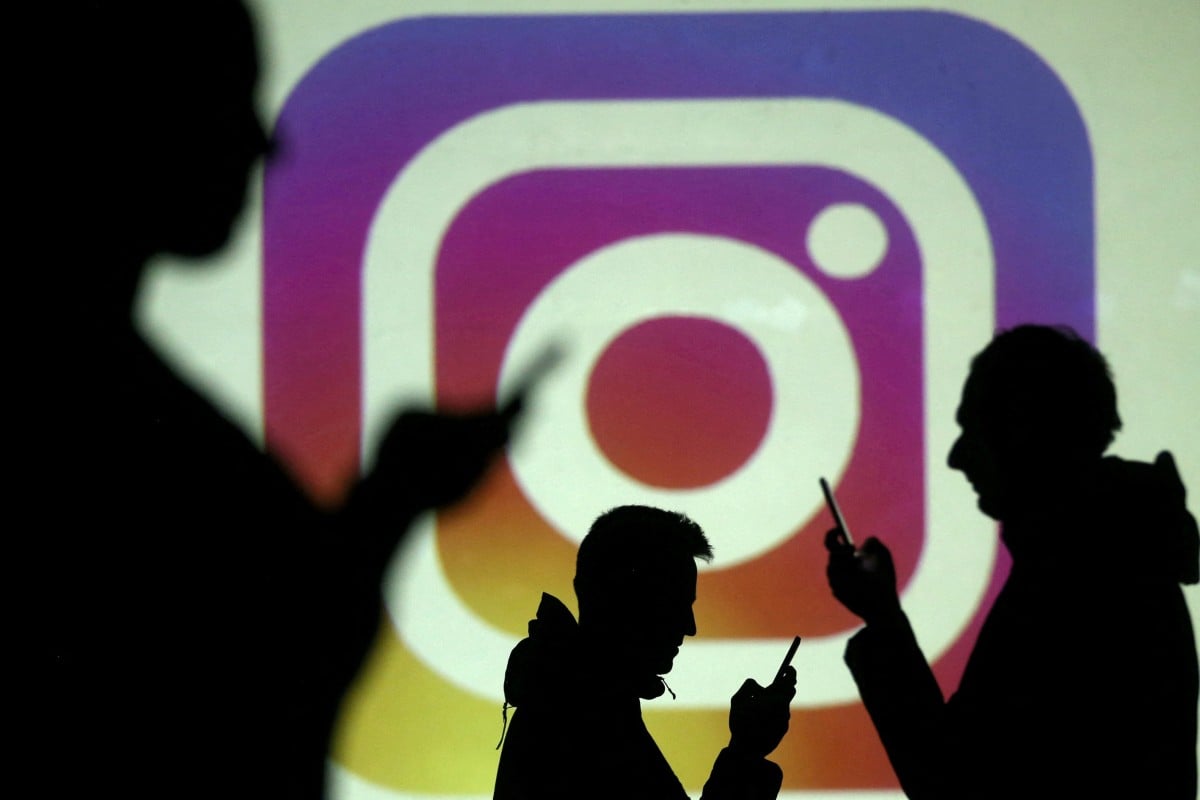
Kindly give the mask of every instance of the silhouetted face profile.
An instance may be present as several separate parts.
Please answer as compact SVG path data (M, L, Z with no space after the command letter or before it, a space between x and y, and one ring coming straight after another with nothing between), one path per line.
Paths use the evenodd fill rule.
M604 514L595 522L580 547L575 584L579 603L581 628L606 651L627 675L636 679L669 673L685 638L697 634L693 606L696 598L697 576L696 558L711 559L711 549L699 526L681 514L640 506L623 506Z
M1010 476L1019 470L1019 464L1025 460L1021 447L1012 442L1004 442L1003 426L985 417L976 393L982 390L978 385L972 386L969 378L955 418L961 431L949 453L948 463L951 468L962 471L976 493L980 510L994 519L1003 519L1009 506L1012 489L1009 485Z
M631 594L624 622L625 630L624 640L628 642L631 662L638 664L638 672L654 675L662 675L670 671L685 637L694 636L697 631L693 611L697 582L697 567L691 555L653 566L645 578L652 584Z
M1105 359L1091 345L1066 328L1026 325L1000 333L973 361L956 416L961 432L948 454L949 467L963 472L977 494L980 511L1001 521L1044 508L1098 461L1121 424L1117 413L1115 391Z
M268 142L254 104L259 67L252 21L242 4L233 0L206 0L199 2L96 4L94 30L83 30L82 62L86 68L89 49L97 53L83 79L83 118L95 126L73 143L80 148L79 167L87 177L96 235L142 258L161 252L190 256L206 256L224 245L245 202L249 176L257 159L266 153Z

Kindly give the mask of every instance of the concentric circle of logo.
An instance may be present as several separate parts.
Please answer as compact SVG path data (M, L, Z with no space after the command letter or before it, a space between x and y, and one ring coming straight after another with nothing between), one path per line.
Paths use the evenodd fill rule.
M529 421L511 454L512 467L527 498L562 534L579 542L599 511L622 504L641 503L683 511L703 521L722 569L752 559L788 539L818 508L812 503L788 502L795 494L795 475L839 474L852 452L858 417L859 374L850 339L835 309L809 279L781 258L747 243L714 236L670 234L627 239L587 255L550 283L527 309L508 347L501 376L502 394L548 340L562 343L568 356L539 390ZM591 435L587 412L587 388L598 362L626 329L649 320L682 316L718 321L744 334L763 356L772 377L773 411L760 445L739 469L711 484L696 488L668 488L638 480L612 463ZM620 304L596 303L595 298L610 295L615 281L623 285ZM740 286L736 299L731 299L730 281ZM754 509L752 526L747 524L747 509Z
M787 649L784 636L732 634L772 613L801 615L802 586L777 592L768 582L801 557L821 563L820 542L799 535L822 509L815 475L830 477L860 533L894 536L902 519L880 518L876 492L928 509L917 559L903 595L927 656L941 658L969 623L990 577L995 540L957 476L939 466L955 435L953 411L972 347L993 328L994 288L989 234L970 187L947 159L915 131L876 111L840 101L804 98L791 100L574 102L521 104L472 117L431 144L398 177L375 215L364 263L363 428L365 459L396 404L453 392L505 397L549 342L565 346L567 359L537 385L504 469L503 494L488 495L458 527L418 524L387 585L388 608L405 647L440 677L471 694L501 700L496 678L520 635L489 616L489 607L544 591L547 575L570 574L569 554L604 505L651 503L688 512L710 532L717 555L706 573L706 597L744 587L735 618L705 618L705 634L688 644L677 678L678 709L728 709L728 689ZM760 444L742 466L710 484L680 488L650 487L608 457L592 436L587 392L598 367L623 333L671 318L690 318L738 332L760 352L772 385L772 415ZM807 635L795 707L825 707L851 702L858 694L841 658L852 628ZM848 201L868 213L777 213L805 195L810 170L825 176L839 171L878 189L822 198L822 210ZM754 237L727 222L758 194L741 192L742 206L727 208L731 190L745 182L770 189L781 170L801 179L751 219L769 226ZM882 244L890 257L907 227L920 268L906 288L896 285L895 272L865 256ZM450 280L447 246L462 244L463 224L485 222L480 204L489 207L493 227L455 255L464 274ZM895 314L919 309L926 332L914 342L899 335ZM682 200L690 212L712 208L715 198L726 202L717 216L664 220L661 211ZM868 248L830 232L870 229L874 214L887 234ZM915 449L887 450L881 435L923 429ZM700 194L699 171L738 176L713 195ZM808 447L846 412L855 415L840 437ZM573 211L587 197L576 223L549 224L549 210ZM755 119L753 134L731 138L723 132ZM843 482L856 462L868 468L856 485ZM880 377L902 367L910 377L900 384ZM914 481L924 489L896 495L895 484ZM592 224L606 214L639 224ZM903 210L903 220L882 217L889 204ZM866 397L868 380L891 401ZM429 327L412 327L411 317L428 314ZM517 599L519 623L532 601ZM867 411L874 413L875 433L866 435ZM401 268L429 263L433 272Z

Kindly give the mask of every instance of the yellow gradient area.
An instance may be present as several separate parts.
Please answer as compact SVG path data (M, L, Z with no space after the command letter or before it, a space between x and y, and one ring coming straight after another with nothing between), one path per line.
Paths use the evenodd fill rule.
M333 748L333 758L342 766L373 783L410 792L445 794L491 794L499 753L495 748L502 731L501 705L452 686L409 653L389 624L385 624L372 654L345 701ZM502 672L496 676L498 686L503 680Z

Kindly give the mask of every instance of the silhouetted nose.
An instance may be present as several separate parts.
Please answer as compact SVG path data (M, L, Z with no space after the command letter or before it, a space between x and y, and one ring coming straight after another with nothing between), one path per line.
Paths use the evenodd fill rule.
M685 619L684 636L695 636L697 632L696 624L693 610L689 607Z
M948 453L947 460L948 466L952 469L959 470L963 470L962 457L962 437L961 435L956 438Z

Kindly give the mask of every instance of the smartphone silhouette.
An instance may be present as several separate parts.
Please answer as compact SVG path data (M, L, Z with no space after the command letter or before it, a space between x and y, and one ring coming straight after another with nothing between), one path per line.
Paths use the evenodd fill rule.
M794 638L788 650L784 659L776 673L775 680L779 679L785 669L790 665L793 658L801 641L801 637L797 635Z
M843 537L848 545L854 547L854 542L831 487L825 478L821 477L819 480L824 496L827 505L834 519L835 525L841 532Z

